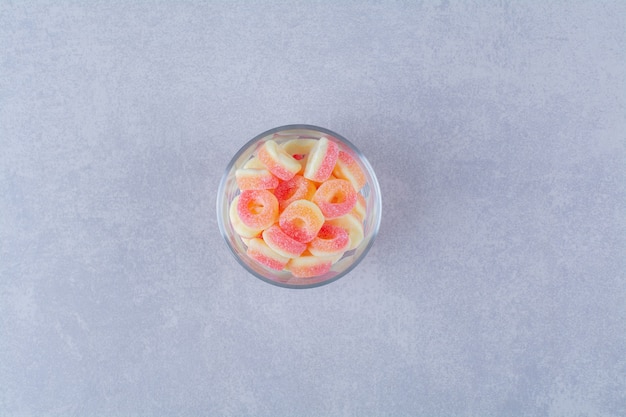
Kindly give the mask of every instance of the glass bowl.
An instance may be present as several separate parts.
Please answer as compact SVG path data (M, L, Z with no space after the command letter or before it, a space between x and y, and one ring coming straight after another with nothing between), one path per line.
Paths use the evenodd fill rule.
M266 282L277 286L289 288L310 288L324 285L337 280L355 268L366 255L374 241L380 227L382 205L379 185L373 169L363 154L350 142L342 136L325 128L310 125L296 124L273 128L256 136L243 146L234 156L228 165L220 183L217 196L217 218L220 231L227 245L236 259L249 273ZM366 202L366 212L363 223L363 240L357 247L345 253L325 274L308 278L295 277L287 270L279 271L268 268L258 263L246 254L247 247L242 239L234 230L229 217L230 204L240 193L235 176L235 171L253 157L265 141L272 139L279 144L294 139L318 139L323 136L338 144L340 149L351 154L365 175L367 183L360 191Z

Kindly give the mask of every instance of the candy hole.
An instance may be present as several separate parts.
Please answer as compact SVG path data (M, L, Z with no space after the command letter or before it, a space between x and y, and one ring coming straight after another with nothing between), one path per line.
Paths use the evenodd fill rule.
M292 223L295 228L300 229L304 228L306 225L305 221L304 220L300 218L297 218L293 220Z
M258 214L262 212L263 212L264 206L264 205L255 201L251 201L248 206L248 209L250 213L254 214Z
M339 191L335 192L337 193L334 193L330 200L330 203L335 204L341 203L345 201L345 195L343 192Z

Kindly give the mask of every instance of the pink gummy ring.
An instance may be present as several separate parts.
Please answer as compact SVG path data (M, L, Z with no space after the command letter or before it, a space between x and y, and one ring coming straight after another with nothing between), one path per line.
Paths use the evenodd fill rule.
M280 255L289 258L294 258L299 256L307 249L307 244L298 241L285 234L278 225L274 225L262 232L263 239L270 248Z
M277 197L279 204L279 208L281 211L294 201L303 199L307 200L311 200L316 190L315 184L309 180L300 175L296 175L291 180L280 182L274 191L274 195Z
M254 229L266 229L276 222L279 212L278 202L275 196L269 190L245 190L241 192L237 206L237 211L242 222L247 226Z
M304 255L297 258L290 259L286 267L295 277L308 278L318 276L326 273L332 268L332 261L326 257L319 257L311 255Z
M288 205L279 217L279 223L280 227L287 235L296 240L303 243L307 243L314 239L317 235L324 223L324 217L318 206L307 200L297 200Z
M316 256L330 256L343 253L347 248L350 242L348 232L344 229L338 226L326 223L325 223L318 233L317 237L310 242L308 248L309 252Z
M313 202L318 205L324 216L328 219L338 218L350 212L357 203L356 191L349 181L341 179L330 179L320 185L312 199Z
M289 259L289 258L281 255L272 250L262 239L254 238L248 242L247 254L253 259L262 264L274 270L282 270L286 265Z

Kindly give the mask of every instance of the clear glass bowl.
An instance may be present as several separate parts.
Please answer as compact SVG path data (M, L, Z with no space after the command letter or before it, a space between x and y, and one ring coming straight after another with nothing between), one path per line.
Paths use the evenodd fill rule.
M296 124L283 126L272 129L258 135L248 142L237 152L228 165L220 183L217 196L217 218L220 231L224 239L235 258L248 272L264 281L277 286L289 288L310 288L324 285L337 280L352 270L364 258L374 242L380 226L382 205L380 189L374 170L364 156L355 146L342 136L325 128L309 125ZM229 208L232 201L240 192L235 179L235 171L246 163L267 140L272 139L278 143L297 138L311 138L318 139L323 136L337 143L341 149L350 153L366 175L367 182L360 192L365 198L367 210L363 225L364 229L364 238L359 246L345 253L343 257L332 266L331 270L322 275L309 278L302 278L294 277L289 271L277 271L263 266L246 255L246 245L232 227L229 217Z

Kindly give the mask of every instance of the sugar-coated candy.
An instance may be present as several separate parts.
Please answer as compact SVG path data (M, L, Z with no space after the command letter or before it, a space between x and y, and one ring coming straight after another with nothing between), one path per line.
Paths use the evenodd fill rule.
M250 190L273 189L277 187L279 183L278 178L273 175L268 169L260 169L244 168L235 170L235 175L236 181L240 190Z
M313 181L313 182L316 187L316 190L320 186L325 182L329 180L332 180L337 179L332 173L326 181L318 182Z
M292 155L296 155L298 154L303 155L307 155L315 145L318 141L314 139L292 139L285 142L280 145L288 154Z
M274 225L262 232L263 241L273 250L280 255L289 258L294 258L301 255L307 247L307 244L298 241L285 234L278 225Z
M281 255L272 250L261 238L255 238L248 241L247 255L258 262L272 269L279 270L283 270L288 262L289 258Z
M327 256L326 258L330 260L333 265L339 261L341 259L342 259L345 252L344 252L334 255Z
M279 204L279 210L284 210L288 205L294 201L303 199L307 200L311 200L316 190L314 183L300 175L296 175L291 180L280 182L274 191L274 194L278 200Z
M325 260L330 260L333 265L340 260L343 256L345 252L340 252L342 253L334 254L335 255L317 256L320 258L327 259ZM308 250L309 249L305 250L301 256L315 256Z
M287 206L279 216L279 224L281 229L288 235L299 242L308 243L316 237L324 222L324 217L318 206L310 201L306 200L296 200Z
M245 238L253 238L258 236L262 233L263 229L261 228L252 228L245 225L241 220L238 213L238 202L240 197L239 195L234 198L231 204L229 211L229 217L234 230L240 237Z
M258 157L253 157L247 161L243 166L244 169L267 169L267 167L262 163Z
M357 197L357 201L350 213L354 215L362 222L363 222L366 216L367 210L367 206L365 198L362 194L358 193L356 195Z
M325 223L320 230L315 238L308 244L308 249L311 254L317 256L331 256L341 254L346 250L350 242L347 230L341 227L327 223Z
M285 267L296 277L303 278L308 278L321 275L329 271L332 266L332 262L330 258L326 257L319 257L312 255L304 255L297 258L290 259Z
M299 278L315 277L328 273L334 264L352 255L352 251L362 243L364 238L364 223L367 213L367 200L360 192L367 179L352 150L341 147L334 138L324 137L314 140L308 131L296 133L275 134L263 143L251 157L236 170L234 175L240 192L232 201L229 210L229 216L232 227L245 245L247 254L251 260L272 269L289 271L292 276Z
M321 137L310 151L303 176L306 178L316 182L322 182L327 180L332 173L338 159L339 149L337 144L325 137Z
M335 219L328 220L327 223L340 227L344 229L348 232L350 242L346 250L351 250L355 248L362 242L364 238L364 234L363 225L361 221L355 216L351 214L347 214L343 216Z
M347 152L343 151L340 151L332 173L338 178L344 179L350 181L356 191L360 191L362 187L366 184L367 180L365 175L361 168L353 157Z
M300 171L301 167L300 163L291 156L282 148L278 146L276 142L272 140L267 140L261 147L258 152L258 158L267 168L271 173L280 179L285 181L291 179L294 175Z
M245 190L241 192L237 205L237 212L243 224L253 229L266 229L275 223L278 218L279 213L278 202L274 194L267 190Z
M301 174L304 172L310 151L317 142L317 140L313 139L292 139L285 142L280 145L285 151L300 163L301 167L300 171L297 173Z
M312 201L319 207L326 219L330 219L340 217L350 212L357 202L356 192L349 181L341 179L331 179L321 184L314 194Z

